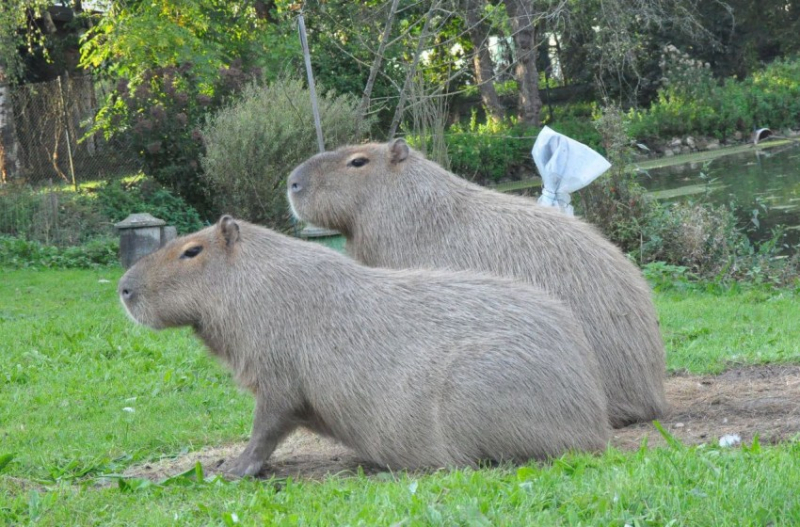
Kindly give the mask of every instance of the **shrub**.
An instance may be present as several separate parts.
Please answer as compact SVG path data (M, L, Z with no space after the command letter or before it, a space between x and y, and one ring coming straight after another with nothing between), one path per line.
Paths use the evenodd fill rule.
M646 194L646 190L636 182L636 174L629 168L632 158L625 121L621 110L613 105L602 109L595 123L595 127L600 138L602 148L612 166L608 171L591 184L578 192L576 203L576 211L588 221L599 227L602 232L625 251L629 252L638 248L641 242L643 227L647 220L649 211L653 204Z
M165 221L169 225L175 226L179 234L191 233L203 227L203 223L197 211L184 200L150 178L138 178L130 182L114 181L99 189L97 193L97 205L100 212L110 219L112 223L121 221L131 214L146 212Z
M729 207L689 202L660 205L656 204L650 209L648 217L643 227L642 237L643 241L639 256L640 263L660 261L685 267L697 275L709 277L718 275L731 265L736 256L748 251L749 242L746 235L737 225L736 215Z
M132 213L147 212L166 221L169 225L175 225L180 234L197 230L203 226L199 214L183 200L149 178L140 177L131 182L114 181L95 189L81 189L78 193L63 185L38 189L26 186L9 186L0 191L0 235L40 243L46 246L67 247L81 245L94 240L117 236L112 225Z
M194 64L184 63L177 66L156 67L146 70L141 77L130 80L120 79L112 96L112 102L102 109L97 118L97 130L105 132L106 136L124 135L143 160L146 173L162 185L204 213L209 212L208 195L201 179L200 155L203 147L199 128L207 112L221 106L226 99L241 90L245 83L261 74L258 69L245 71L238 59L228 67L221 67L217 72L213 83L201 82L202 73Z
M465 126L458 124L453 125L445 135L451 171L467 179L481 183L496 182L503 178L513 177L521 166L533 171L533 165L530 152L538 129L517 125L510 121L494 122L490 121L485 124L477 124L475 111L469 125Z
M698 134L723 138L737 132L750 133L754 127L768 126L774 129L796 127L800 122L800 58L777 60L744 80L727 79L721 85L715 81L707 67L683 55L672 53L664 61L665 74L664 85L659 91L656 99L646 111L632 110L628 115L630 136L641 139L693 134Z
M111 238L96 239L88 242L83 245L62 248L33 241L5 236L0 236L0 266L14 268L92 268L117 264L119 247L118 240Z
M85 193L75 193L71 189L59 186L36 189L26 186L13 185L0 191L0 234L32 240L36 240L49 245L67 246L79 244L100 236L109 236L114 232L110 221L96 209L91 196Z
M454 123L445 135L451 170L462 177L481 184L496 183L504 178L518 179L535 173L535 167L531 155L531 149L541 128L519 125L514 118L504 120L497 122L491 121L481 124L477 122L477 111L473 109L469 123ZM555 108L552 122L545 123L554 130L564 134L597 150L603 151L600 134L590 125L593 106L585 103L576 103Z
M239 99L230 103L207 121L202 132L207 152L202 160L205 180L211 190L215 208L281 230L289 229L290 217L285 195L285 180L292 168L318 151L309 92L299 80L282 79L264 87L253 83L245 87ZM337 95L328 91L319 98L319 108L325 141L328 148L361 140L371 123L358 119L358 100L350 95Z

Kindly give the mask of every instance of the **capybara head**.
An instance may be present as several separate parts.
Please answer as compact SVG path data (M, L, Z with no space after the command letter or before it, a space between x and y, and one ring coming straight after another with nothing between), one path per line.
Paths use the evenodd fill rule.
M296 217L316 225L339 230L346 233L352 221L352 214L362 206L378 187L392 183L392 178L402 171L409 158L422 156L419 152L412 150L402 138L387 143L372 143L356 146L343 147L334 151L315 155L294 169L288 178L287 185L289 202Z
M157 329L189 325L197 327L202 316L208 312L230 273L230 260L238 248L239 226L231 216L222 216L217 224L190 235L174 240L163 248L141 259L125 273L118 284L118 294L129 316L136 322Z

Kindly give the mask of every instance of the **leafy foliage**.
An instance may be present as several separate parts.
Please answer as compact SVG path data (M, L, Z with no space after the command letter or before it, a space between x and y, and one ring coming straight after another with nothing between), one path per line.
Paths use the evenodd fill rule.
M95 238L112 235L113 230L109 221L95 206L92 196L85 192L78 193L60 186L41 189L33 189L27 186L9 185L0 192L0 235L4 235L42 242L47 245L67 246L80 244Z
M38 17L53 3L47 0L7 0L0 3L0 83L4 82L15 81L23 77L25 70L20 48L26 48L40 47L45 49L45 36L39 27L26 23L30 17ZM18 29L28 26L24 32Z
M309 93L301 81L289 79L281 79L266 86L251 83L245 87L239 99L233 101L207 120L202 132L207 154L203 157L204 179L211 190L215 208L281 230L289 228L289 213L285 195L285 180L292 168L317 152L317 146ZM369 128L371 122L358 120L357 100L353 96L324 92L318 101L324 138L329 149L343 144L357 142Z
M652 203L647 199L645 190L636 180L636 176L629 167L632 157L626 127L621 110L613 105L602 109L595 122L595 126L601 138L603 150L612 166L608 171L590 185L579 191L576 208L586 220L598 226L605 234L625 251L629 252L637 248L640 243L642 228L647 220L647 215Z
M520 125L508 120L496 122L491 120L484 124L478 124L475 110L467 127L456 122L445 135L452 171L467 179L479 182L497 182L504 178L513 177L520 167L532 168L530 149L538 129Z
M117 239L108 238L91 240L79 246L60 247L42 244L36 241L0 236L0 267L19 268L92 268L111 265L118 263L119 243Z
M210 212L204 185L200 177L201 169L199 160L203 147L199 127L209 109L219 106L226 97L239 91L248 80L260 73L256 70L244 73L238 61L229 67L220 67L218 80L209 90L204 88L193 64L185 63L178 67L171 66L154 68L145 72L140 82L132 90L125 78L119 81L113 106L105 108L99 115L100 125L112 134L115 130L124 130L144 160L148 174L205 213Z
M221 106L226 99L239 91L248 80L262 77L263 66L269 66L268 72L274 71L289 49L276 45L286 37L267 22L272 14L260 12L254 2L220 2L212 0L160 0L153 2L113 3L111 8L85 36L82 48L82 66L99 69L116 83L116 88L98 113L95 130L107 135L124 134L129 137L145 163L147 173L206 215L214 215L200 176L201 168L199 160L203 147L199 129L207 113Z
M175 226L179 234L184 234L196 231L203 227L203 223L197 211L184 200L149 178L138 178L131 182L119 181L111 182L97 192L97 207L101 214L107 217L114 223L121 221L131 214L145 212L165 221L169 225Z
M190 64L197 91L204 93L211 92L218 78L220 69L230 65L236 59L244 60L256 53L267 56L264 39L266 22L255 14L252 2L222 2L211 0L158 0L152 1L112 2L110 7L84 36L81 51L81 66L106 69L113 78L130 79L134 86L147 81L146 76L153 70Z
M535 168L531 155L531 150L540 129L521 124L514 118L480 123L477 110L473 109L469 121L465 123L457 122L452 125L445 134L451 170L458 175L482 184L499 182L502 178L518 179L534 174ZM595 149L604 152L600 135L594 127L587 126L587 122L592 120L593 105L577 103L557 108L546 120L546 125Z
M628 114L631 135L639 139L692 134L726 137L738 131L748 134L756 127L768 126L774 129L781 129L798 126L800 122L800 59L779 60L741 81L727 79L721 84L715 81L706 67L684 55L672 54L668 61L677 61L681 68L667 66L667 72L680 72L677 79L666 78L667 82L659 91L656 101L646 110L633 110Z
M0 192L0 234L3 238L0 254L0 265L15 267L88 267L107 264L117 260L117 235L112 225L135 212L147 212L166 221L168 225L174 225L180 233L192 232L203 226L199 214L183 200L151 179L140 177L128 182L116 181L97 188L86 188L76 192L70 189L58 188L38 190L22 187Z

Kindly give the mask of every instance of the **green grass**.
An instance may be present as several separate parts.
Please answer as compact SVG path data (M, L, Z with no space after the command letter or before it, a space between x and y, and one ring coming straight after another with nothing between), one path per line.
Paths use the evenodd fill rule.
M800 443L732 450L715 447L681 447L624 453L612 449L600 456L570 455L545 465L465 471L442 471L431 475L385 474L374 477L330 478L321 483L305 481L200 481L180 477L166 484L139 488L140 483L97 488L98 475L118 473L131 464L247 438L252 410L252 397L238 390L225 369L210 358L188 331L153 332L129 323L118 304L114 288L122 271L112 268L87 271L0 271L0 524L87 525L234 524L233 513L243 524L334 525L625 525L738 525L797 524L800 519ZM800 363L800 327L797 323L796 291L734 290L721 292L671 289L656 294L671 370L717 372L732 364L780 362ZM4 467L4 454L15 455Z
M283 481L244 481L226 485L215 481L124 492L114 488L99 490L86 486L59 484L46 491L16 492L12 486L5 510L8 517L50 525L232 525L235 519L246 525L520 525L794 525L800 518L800 464L800 443L779 447L756 447L753 452L723 450L718 448L664 449L626 454L611 450L602 457L570 456L543 467L534 465L513 469L441 472L426 476L404 475L380 477L332 478L323 483Z
M732 365L777 363L800 363L800 316L797 309L799 293L789 290L735 289L721 292L681 291L668 291L657 293L656 298L662 332L667 348L667 364L670 371L683 370L696 374L720 372Z

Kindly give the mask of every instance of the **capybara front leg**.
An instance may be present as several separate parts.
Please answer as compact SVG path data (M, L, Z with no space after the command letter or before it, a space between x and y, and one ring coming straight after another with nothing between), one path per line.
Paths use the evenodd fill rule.
M242 453L235 459L224 464L222 470L225 474L238 477L255 476L261 471L265 462L273 452L281 439L292 430L286 412L280 411L261 398L257 396L252 434L250 440Z

